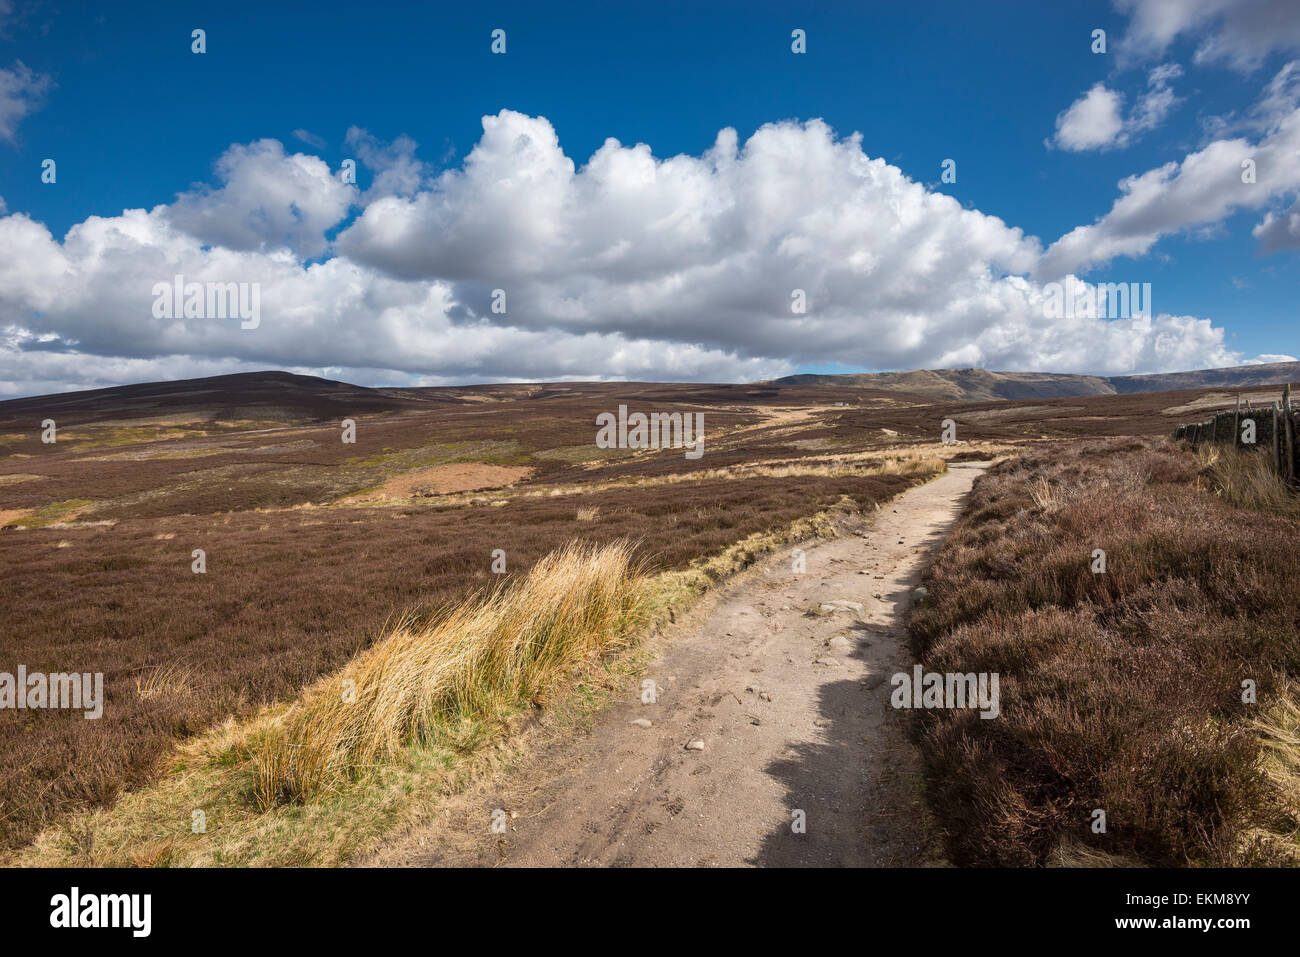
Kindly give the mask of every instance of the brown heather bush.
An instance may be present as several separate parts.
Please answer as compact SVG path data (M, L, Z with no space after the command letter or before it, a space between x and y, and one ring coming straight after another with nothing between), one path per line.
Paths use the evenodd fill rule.
M1296 572L1300 525L1288 514L1257 509L1274 499L1241 492L1252 462L1207 468L1192 452L1160 439L1071 445L1033 452L994 468L978 482L965 515L926 576L929 596L910 616L914 649L926 670L1000 673L1001 718L986 721L967 711L917 711L913 725L924 753L928 796L947 827L950 855L960 865L1029 865L1110 857L1164 865L1294 863L1300 807L1295 799L1297 757L1294 698L1284 689L1300 671L1300 576ZM1256 681L1259 704L1242 703L1242 681ZM1091 833L1092 811L1106 811L1107 834ZM1093 549L1106 551L1107 572L1091 573ZM1265 755L1258 723L1268 715L1273 729ZM1216 494L1225 471L1232 493Z

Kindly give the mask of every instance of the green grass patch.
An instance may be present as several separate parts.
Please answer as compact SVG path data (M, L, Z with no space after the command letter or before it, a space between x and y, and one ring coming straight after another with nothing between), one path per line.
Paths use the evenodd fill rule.
M35 528L44 527L58 522L73 512L94 505L96 500L86 499L72 499L52 503L36 508L32 513L19 519L14 520L11 524L24 528Z

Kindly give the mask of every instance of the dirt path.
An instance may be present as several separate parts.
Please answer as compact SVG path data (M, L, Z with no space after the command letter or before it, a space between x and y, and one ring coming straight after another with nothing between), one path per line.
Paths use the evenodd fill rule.
M889 700L891 675L911 667L900 624L926 555L949 529L982 465L966 464L887 503L864 532L806 549L806 573L793 573L789 552L740 577L703 611L699 625L667 645L646 673L657 684L656 702L647 705L634 693L600 713L589 726L539 749L501 780L484 782L437 810L437 817L361 863L376 866L512 865L767 866L867 866L920 864L925 859L917 788L918 764ZM491 813L505 808L509 824L504 834L490 833ZM864 609L824 612L822 602L859 602ZM795 833L796 810L806 822L805 833ZM703 750L686 749L702 740Z

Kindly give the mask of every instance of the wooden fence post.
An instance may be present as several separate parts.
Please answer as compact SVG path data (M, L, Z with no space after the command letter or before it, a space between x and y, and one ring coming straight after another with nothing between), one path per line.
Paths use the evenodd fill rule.
M1284 406L1285 434L1284 445L1286 471L1285 476L1288 485L1294 485L1296 477L1295 444L1295 427L1292 407L1290 383L1285 386L1283 402Z
M1275 474L1282 475L1282 462L1280 452L1280 427L1279 404L1275 401L1272 406L1272 461Z

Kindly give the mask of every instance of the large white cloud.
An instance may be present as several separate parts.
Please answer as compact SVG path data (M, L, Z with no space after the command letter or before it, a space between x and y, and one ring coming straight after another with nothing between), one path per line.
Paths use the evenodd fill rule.
M231 147L217 164L220 186L195 188L172 203L79 222L61 241L21 212L0 218L0 391L39 392L41 382L104 384L105 377L152 378L271 366L299 370L345 370L358 381L420 382L560 378L750 380L785 374L806 363L837 362L871 368L982 365L1001 368L1120 373L1230 364L1239 357L1225 348L1223 332L1204 319L1168 315L1128 320L1046 318L1043 289L1028 277L1040 260L1038 240L909 179L897 168L865 152L860 136L838 138L822 121L765 125L743 144L729 128L701 156L654 157L649 147L608 141L581 167L566 155L547 119L506 111L484 118L482 139L461 165L430 180L408 140L384 148L357 130L348 140L390 176L363 196L314 156L288 153L274 140ZM152 288L180 273L190 281L259 283L262 321L254 330L226 320L153 318ZM807 312L792 311L793 290L807 294ZM505 313L492 311L493 290L505 291Z

